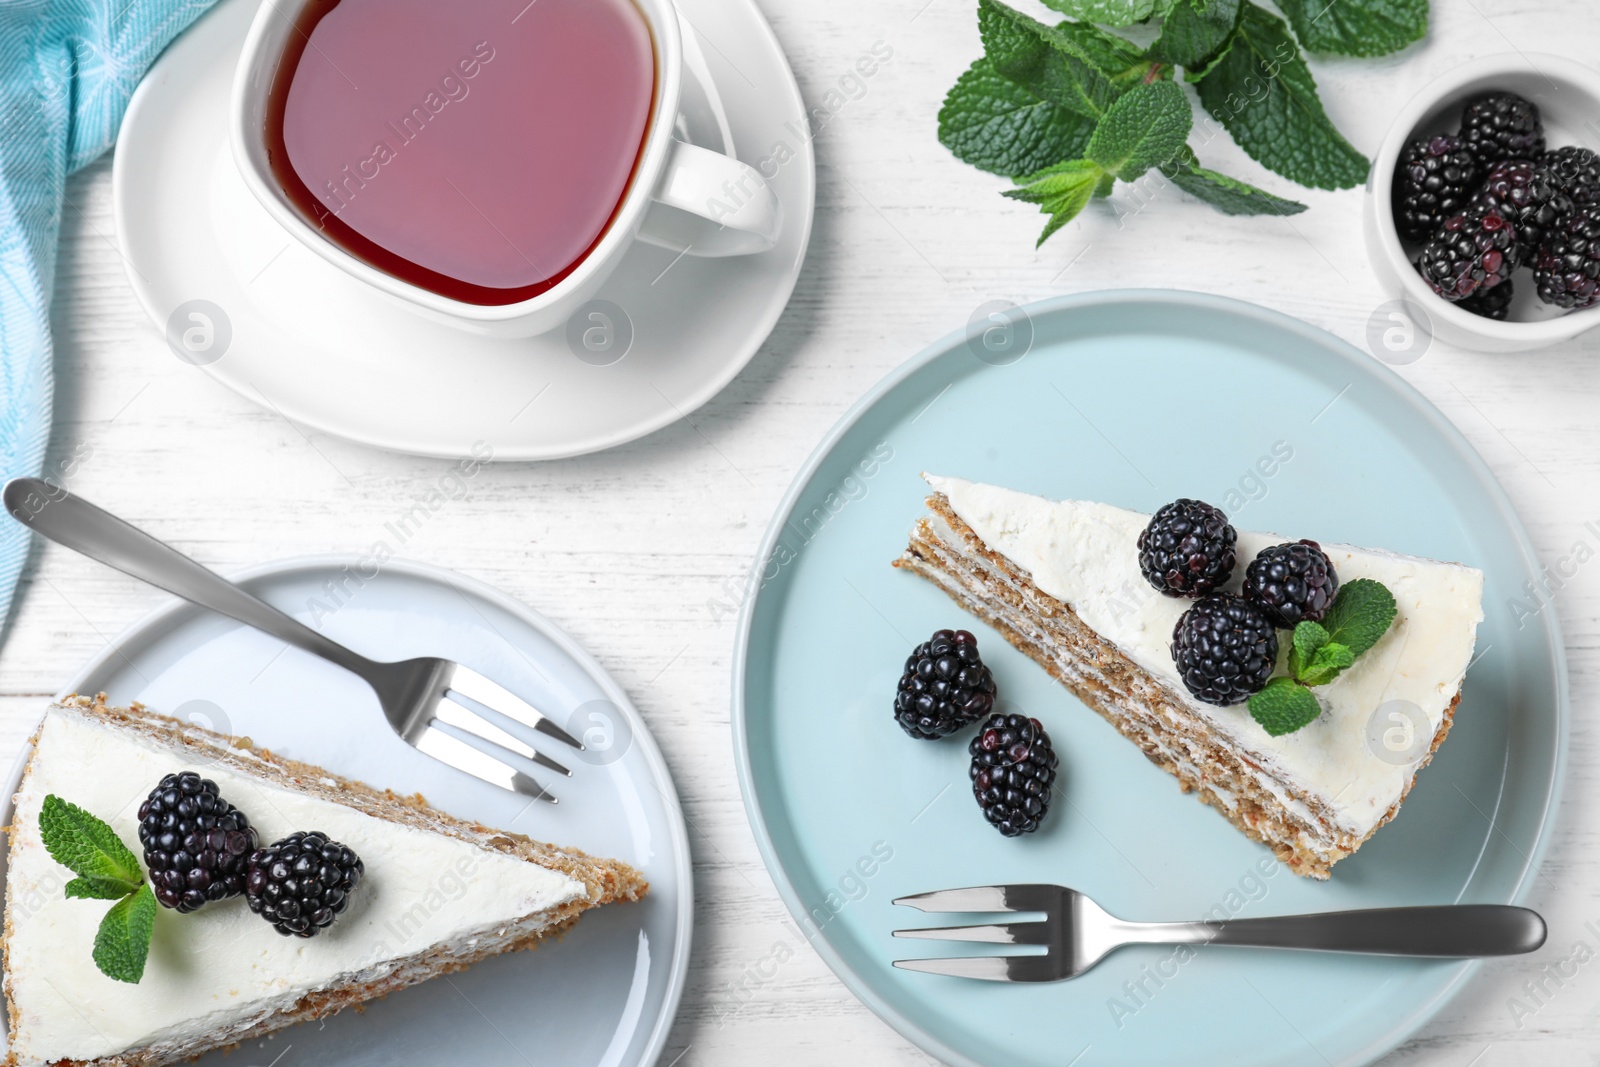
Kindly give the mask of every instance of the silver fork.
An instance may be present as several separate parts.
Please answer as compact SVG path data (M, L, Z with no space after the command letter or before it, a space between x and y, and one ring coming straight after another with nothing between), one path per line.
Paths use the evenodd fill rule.
M388 723L403 739L427 755L489 783L554 804L558 799L506 757L517 756L570 778L571 771L507 729L521 724L581 751L585 746L536 708L491 679L455 661L430 656L389 663L369 659L324 636L121 519L59 487L35 478L14 478L3 489L5 508L20 522L41 535L185 599L253 627L336 664L361 677L374 689ZM466 742L460 734L470 735L489 745L493 755Z
M1074 889L1046 884L1013 884L947 890L897 898L893 903L932 913L1043 913L1043 919L1011 923L893 931L895 937L1045 947L1039 954L894 960L895 967L950 976L1011 982L1049 982L1077 977L1118 947L1131 944L1212 944L1428 957L1472 957L1520 954L1537 950L1546 940L1544 919L1530 909L1501 905L1460 905L1405 907L1215 921L1163 923L1133 922L1116 918Z

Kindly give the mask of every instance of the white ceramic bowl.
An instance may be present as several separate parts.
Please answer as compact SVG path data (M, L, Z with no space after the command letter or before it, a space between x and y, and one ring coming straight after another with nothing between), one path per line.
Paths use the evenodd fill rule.
M1600 128L1600 72L1569 59L1537 53L1507 53L1483 57L1451 70L1426 86L1401 109L1376 155L1367 185L1364 206L1364 231L1369 257L1383 287L1395 298L1406 303L1415 323L1446 343L1481 351L1506 352L1525 351L1560 343L1600 324L1600 307L1568 312L1538 302L1526 270L1519 272L1509 321L1494 321L1470 313L1435 295L1412 267L1417 247L1399 239L1392 215L1391 192L1397 159L1410 138L1456 132L1465 103L1494 89L1516 93L1536 103L1543 118L1549 148L1578 144L1594 147Z

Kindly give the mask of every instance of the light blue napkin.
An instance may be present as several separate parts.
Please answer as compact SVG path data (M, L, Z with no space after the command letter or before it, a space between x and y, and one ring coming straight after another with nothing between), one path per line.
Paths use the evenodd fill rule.
M62 198L65 178L113 145L128 100L149 65L173 37L213 4L216 0L0 0L0 469L6 478L39 473L51 425L53 382L49 311L62 213L76 210ZM30 543L25 526L0 517L0 621L8 614L17 579Z

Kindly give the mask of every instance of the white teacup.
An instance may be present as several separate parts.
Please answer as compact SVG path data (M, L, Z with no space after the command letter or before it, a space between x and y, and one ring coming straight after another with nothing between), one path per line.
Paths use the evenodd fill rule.
M559 327L581 305L594 296L636 239L698 256L733 256L770 250L782 228L781 204L757 170L727 155L678 140L673 132L678 118L684 66L684 30L671 0L633 0L650 28L654 46L656 89L640 158L633 177L607 229L586 257L560 282L540 294L513 304L489 306L461 302L414 285L359 259L325 237L288 198L272 173L267 151L268 96L287 42L303 9L314 0L264 0L246 39L233 84L230 137L235 162L254 196L282 226L321 257L404 306L428 318L480 334L510 337L529 336Z

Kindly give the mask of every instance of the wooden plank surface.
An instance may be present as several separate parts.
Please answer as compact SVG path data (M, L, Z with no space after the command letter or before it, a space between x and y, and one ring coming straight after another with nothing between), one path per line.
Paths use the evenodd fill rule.
M997 195L1005 184L957 163L936 142L933 119L945 89L979 52L971 0L856 0L850 4L762 0L809 102L818 108L860 55L882 41L894 54L856 98L845 98L816 139L819 190L814 240L790 308L749 368L707 406L650 438L598 455L539 465L491 465L474 479L470 499L439 510L405 552L486 580L544 611L598 657L646 715L680 784L695 849L699 925L688 992L663 1063L741 1065L753 1062L923 1064L928 1059L866 1011L808 948L765 979L751 969L792 933L746 823L731 760L728 697L734 623L707 606L744 578L767 519L806 454L853 400L890 369L995 297L1017 301L1111 286L1173 286L1238 296L1290 313L1363 347L1368 318L1382 301L1359 236L1360 191L1306 192L1265 173L1223 138L1202 149L1204 162L1311 205L1295 219L1229 219L1171 191L1136 210L1100 204L1036 252L1040 215ZM442 473L442 463L374 452L298 427L245 401L174 357L136 304L115 245L108 160L71 180L54 310L58 382L51 464L80 456L67 484L221 570L281 557L358 549ZM1569 650L1575 716L1562 820L1532 903L1551 921L1549 946L1528 958L1489 964L1434 1022L1384 1062L1406 1066L1593 1065L1600 1020L1600 962L1575 962L1600 950L1600 734L1593 723L1600 663L1600 567L1584 566L1554 598ZM1399 372L1442 409L1482 453L1514 501L1547 562L1564 555L1600 511L1600 333L1529 355L1478 355L1440 344ZM1600 32L1585 0L1437 0L1431 39L1397 58L1317 61L1314 68L1329 113L1360 150L1373 152L1399 104L1431 78L1474 56L1511 50L1560 52L1594 63ZM16 753L50 692L160 598L148 588L61 549L35 549L0 656L0 754Z

